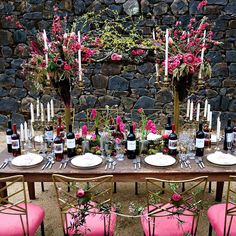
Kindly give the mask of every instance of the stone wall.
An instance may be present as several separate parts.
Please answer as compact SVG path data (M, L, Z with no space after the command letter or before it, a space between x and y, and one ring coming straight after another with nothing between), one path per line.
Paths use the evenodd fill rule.
M25 80L18 71L23 60L28 57L27 53L18 55L20 48L27 46L28 36L34 35L36 31L49 28L53 15L53 4L58 3L61 14L67 14L71 23L75 16L79 16L92 9L98 11L106 7L118 11L120 15L134 14L133 18L139 15L144 15L144 19L139 25L146 35L151 35L152 29L155 25L170 26L174 24L177 19L187 22L191 15L196 14L196 7L200 1L174 0L85 0L64 0L60 1L48 0L17 0L13 1L1 1L0 6L0 126L5 125L7 119L6 115L12 114L14 120L18 122L24 120L23 112L27 116L29 104L39 95L44 103L52 97L51 89L46 89L43 94L32 91L32 82ZM154 84L155 80L154 65L148 62L140 65L130 65L106 63L100 63L89 65L86 70L85 77L85 91L73 90L73 102L77 112L76 117L77 121L84 114L81 110L92 107L102 107L116 104L127 113L132 109L140 107L152 109L158 109L158 114L172 113L172 92L168 90L162 90ZM212 78L207 81L206 87L197 93L196 99L208 97L214 111L214 117L219 110L224 113L223 119L226 120L229 116L236 119L236 28L236 0L208 0L208 4L204 9L197 13L199 17L206 14L213 23L214 38L224 42L220 48L208 51L206 56L211 62L213 71ZM8 15L15 15L20 22L24 25L25 29L18 29L15 23L10 23L4 18ZM185 105L181 104L182 112L184 112ZM57 107L60 104L57 99Z

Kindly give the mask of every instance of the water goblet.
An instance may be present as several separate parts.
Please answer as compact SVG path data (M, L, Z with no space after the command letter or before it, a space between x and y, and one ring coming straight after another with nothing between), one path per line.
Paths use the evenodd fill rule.
M232 146L232 142L227 142L227 153L231 153Z

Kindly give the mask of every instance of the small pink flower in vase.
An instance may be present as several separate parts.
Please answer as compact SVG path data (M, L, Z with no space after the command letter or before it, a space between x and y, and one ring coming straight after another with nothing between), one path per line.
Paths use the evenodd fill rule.
M78 198L86 196L85 195L85 191L82 189L78 189L76 193L76 195Z
M114 61L121 61L122 59L122 55L121 55L117 53L113 53L111 56L111 60Z

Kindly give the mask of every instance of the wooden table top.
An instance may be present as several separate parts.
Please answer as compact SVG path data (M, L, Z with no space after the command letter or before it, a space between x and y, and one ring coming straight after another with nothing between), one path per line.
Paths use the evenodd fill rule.
M201 170L194 160L191 160L191 164L192 168L181 168L178 162L174 165L169 167L162 168L150 166L144 162L144 158L141 158L141 169L136 169L135 171L132 161L126 158L124 161L117 161L117 164L115 170L109 169L105 170L105 162L98 167L93 169L85 169L87 170L72 167L69 163L65 169L59 169L60 162L56 162L51 169L41 169L44 163L40 163L38 166L31 168L19 168L15 167L10 164L4 169L0 169L0 177L4 177L17 174L21 174L25 176L25 180L28 182L38 182L42 181L47 182L51 182L52 180L51 176L53 173L76 177L92 177L110 174L114 175L115 181L120 182L135 182L144 181L146 177L152 177L166 179L181 180L190 178L194 178L200 176L208 176L210 181L226 181L229 175L236 175L236 165L232 166L225 167L213 165L203 158L205 166L206 167ZM9 155L5 149L0 154L0 163L2 163L5 158L13 156L10 153Z

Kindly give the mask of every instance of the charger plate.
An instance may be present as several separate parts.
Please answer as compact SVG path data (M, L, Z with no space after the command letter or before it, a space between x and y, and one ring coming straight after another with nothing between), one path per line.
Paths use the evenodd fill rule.
M229 166L236 165L236 156L218 151L215 151L217 152L208 155L207 158L208 161L213 164L223 166Z
M176 163L176 159L174 157L167 155L165 155L161 153L156 153L155 155L151 155L147 156L144 160L147 164L158 167L166 167L174 165Z
M24 167L28 168L29 167L33 167L39 164L43 161L43 157L41 155L33 153L26 153L28 154L21 155L16 157L12 159L11 164L16 167Z
M85 153L87 154L75 156L71 161L72 166L80 168L94 168L100 165L103 161L103 160L100 156L89 153Z

